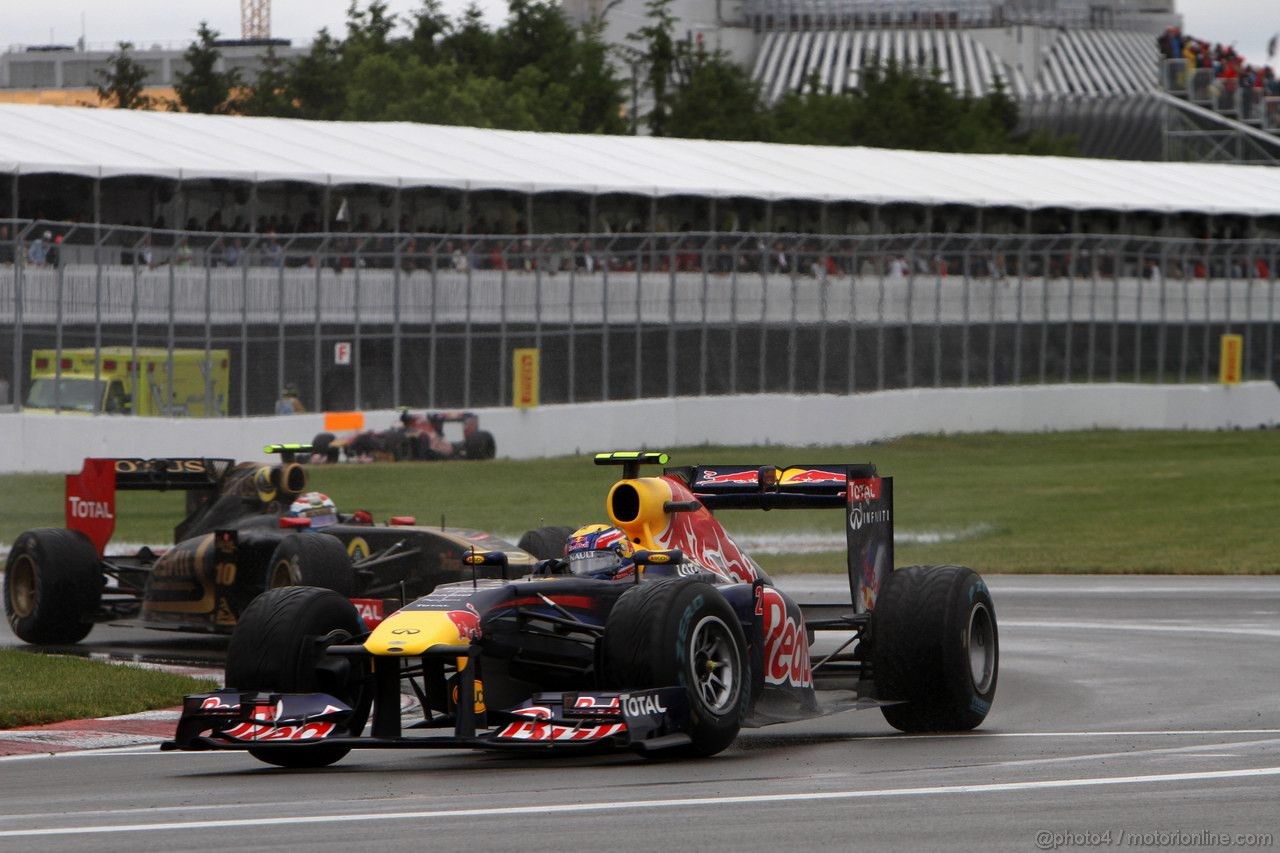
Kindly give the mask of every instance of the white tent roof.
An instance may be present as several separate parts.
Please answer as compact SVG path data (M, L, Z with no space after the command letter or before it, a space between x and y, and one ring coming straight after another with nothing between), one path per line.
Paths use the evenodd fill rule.
M648 196L689 195L936 205L964 205L1261 215L1280 215L1280 168L985 155L631 137L533 133L399 123L339 123L66 107L0 105L0 174L63 173L102 178L141 175L190 180L220 178L261 182L272 181L539 192L627 193Z

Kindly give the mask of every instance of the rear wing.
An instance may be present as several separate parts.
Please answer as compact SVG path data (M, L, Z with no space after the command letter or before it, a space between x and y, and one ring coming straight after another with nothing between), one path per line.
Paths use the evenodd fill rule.
M698 503L713 511L719 509L794 509L839 508L845 511L847 566L852 599L856 612L863 613L873 608L882 582L894 566L893 503L893 479L879 476L874 464L798 464L786 467L727 465L664 468L664 475L680 480L692 491Z
M87 537L101 557L114 531L116 518L115 495L117 491L144 490L216 490L222 478L234 464L234 460L218 458L179 458L157 459L129 458L86 458L79 474L67 475L65 481L65 524L68 529L79 531Z

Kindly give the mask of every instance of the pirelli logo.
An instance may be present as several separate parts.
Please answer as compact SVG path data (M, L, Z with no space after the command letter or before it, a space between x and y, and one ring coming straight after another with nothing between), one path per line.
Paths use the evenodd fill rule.
M1220 363L1220 383L1226 385L1237 385L1241 383L1243 370L1243 336L1238 334L1223 334L1221 338Z
M539 406L539 350L535 348L518 348L513 351L513 405L517 408L533 408Z

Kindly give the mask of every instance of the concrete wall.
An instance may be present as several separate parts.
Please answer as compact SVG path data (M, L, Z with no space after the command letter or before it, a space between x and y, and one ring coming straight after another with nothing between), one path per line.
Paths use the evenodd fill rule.
M523 458L586 453L612 449L660 449L709 443L753 445L778 444L807 445L856 444L908 434L1000 431L1022 432L1100 428L1129 429L1195 429L1252 428L1280 424L1280 389L1272 382L1253 382L1235 386L1074 385L892 391L845 396L798 396L778 395L664 399L542 407L528 412L508 409L479 410L482 426L495 434L500 457ZM261 460L264 443L309 441L323 426L323 414L220 420L179 420L0 413L0 473L78 470L86 456L203 456ZM366 426L380 430L397 421L395 411L367 412Z

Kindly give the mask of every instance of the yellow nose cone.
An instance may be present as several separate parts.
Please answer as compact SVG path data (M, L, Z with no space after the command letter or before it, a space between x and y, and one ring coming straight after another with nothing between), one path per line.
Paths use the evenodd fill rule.
M473 638L479 636L479 619L472 611L416 611L400 610L378 625L364 644L365 649L373 655L386 656L419 656L434 645L467 647Z

